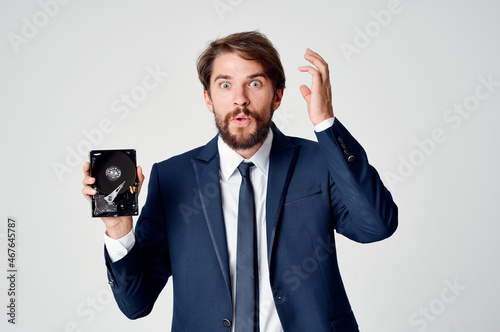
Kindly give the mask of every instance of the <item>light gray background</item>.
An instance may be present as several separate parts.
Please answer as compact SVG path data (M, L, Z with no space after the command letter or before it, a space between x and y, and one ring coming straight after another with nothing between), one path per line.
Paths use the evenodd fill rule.
M471 103L482 78L500 82L499 3L492 0L468 1L401 0L388 24L379 25L373 15L387 9L391 1L266 1L262 0L120 1L14 1L0 0L0 142L2 186L0 193L0 264L3 276L7 268L6 241L7 217L17 219L18 313L16 326L6 323L7 279L0 277L0 331L168 331L171 323L172 295L171 284L167 285L150 316L133 322L123 316L110 296L103 259L102 221L90 218L90 207L81 195L81 167L88 156L67 156L78 148L136 148L147 179L153 163L206 143L215 133L212 116L206 109L195 68L196 57L209 41L233 32L258 29L271 39L280 52L287 75L287 88L282 106L275 116L276 123L286 134L315 139L298 87L310 83L310 75L298 72L306 46L320 53L330 64L336 115L365 147L372 162L390 188L400 209L400 228L390 240L365 246L337 236L341 270L354 311L362 331L398 332L423 331L499 331L497 324L500 293L498 191L499 147L500 87L479 88L484 96L475 109L461 117L448 111L454 104ZM139 93L149 67L170 74L126 115L114 112L112 105L124 94ZM90 142L83 133L97 130L103 117L113 129ZM360 45L359 30L372 29L368 45ZM342 52L341 45L364 46L349 57ZM432 148L429 140L436 129L442 140ZM56 3L49 17L39 3ZM64 173L58 175L53 165L67 165ZM25 26L35 21L39 26L35 32ZM225 3L224 13L215 8ZM404 165L410 158L416 166Z

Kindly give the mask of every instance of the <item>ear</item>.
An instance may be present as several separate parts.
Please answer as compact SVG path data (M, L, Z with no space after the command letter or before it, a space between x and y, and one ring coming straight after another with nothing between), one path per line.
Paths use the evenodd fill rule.
M204 95L205 102L207 107L210 112L214 113L214 109L212 101L208 91L206 90L203 91Z
M278 89L276 92L272 105L272 108L273 110L277 110L279 107L281 103L284 92L284 89Z

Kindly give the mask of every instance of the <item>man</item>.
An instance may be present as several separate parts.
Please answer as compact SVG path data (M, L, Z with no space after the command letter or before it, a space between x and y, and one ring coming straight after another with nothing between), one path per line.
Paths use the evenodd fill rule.
M269 40L257 31L231 35L213 42L198 59L198 73L204 88L204 98L210 112L214 113L219 134L206 145L154 165L151 172L147 199L133 234L132 217L103 218L106 226L106 261L109 281L119 307L126 316L133 319L147 315L170 276L173 280L174 300L172 331L327 331L344 332L359 331L341 280L336 257L333 230L361 243L378 241L390 236L397 228L397 208L374 168L369 165L364 150L334 116L327 63L316 53L307 49L304 57L311 65L299 67L300 71L312 74L312 88L303 85L299 88L307 104L309 118L315 127L318 143L283 135L270 120L281 102L285 85L285 76L278 54ZM88 162L84 167L83 193L88 199L96 192L89 186L96 180L90 177ZM138 180L142 185L144 177L138 166Z

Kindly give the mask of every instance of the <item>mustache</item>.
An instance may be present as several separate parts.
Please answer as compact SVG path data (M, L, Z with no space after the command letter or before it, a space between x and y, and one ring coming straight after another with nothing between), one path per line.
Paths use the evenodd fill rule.
M232 114L228 114L233 118L242 113L246 116L251 116L253 117L252 113L248 108L244 107L237 107L233 110Z

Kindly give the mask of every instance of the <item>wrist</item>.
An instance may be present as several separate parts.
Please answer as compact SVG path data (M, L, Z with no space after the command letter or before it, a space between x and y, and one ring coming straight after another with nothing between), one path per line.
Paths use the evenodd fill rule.
M326 120L334 117L333 108L334 107L331 107L327 109L320 112L315 112L317 113L310 112L310 119L313 125L315 126L321 123Z
M322 114L321 116L315 116L310 118L311 121L314 126L316 126L321 123L329 119L334 118L333 112L331 113Z
M320 132L329 128L334 124L335 118L336 117L332 117L325 120L314 126L314 131L316 132Z
M119 239L123 237L129 233L132 229L133 222L132 221L132 217L128 216L123 216L125 217L120 217L108 218L113 220L111 222L107 220L104 220L106 227L106 232L109 237L113 239Z

